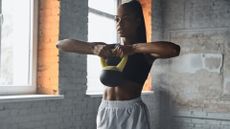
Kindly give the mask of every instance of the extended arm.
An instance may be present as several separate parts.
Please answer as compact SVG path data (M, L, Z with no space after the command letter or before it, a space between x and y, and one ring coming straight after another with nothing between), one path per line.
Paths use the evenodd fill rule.
M180 46L175 44L171 42L163 41L156 41L158 42L144 43L133 44L132 47L134 53L147 53L157 58L168 58L178 56L180 52Z
M56 47L60 50L67 52L74 52L82 54L94 54L94 51L95 43L90 43L78 40L72 39L66 39L58 41L58 44L57 42Z
M119 48L115 49L114 54L117 56L130 55L136 53L141 53L148 54L154 57L155 58L168 58L178 56L180 52L180 46L175 44L171 42L163 41L157 41L159 42L142 43L137 43L130 45L121 45Z
M109 45L105 43L101 42L87 42L79 40L73 39L65 39L57 42L56 47L60 50L67 52L72 52L82 54L91 54L100 56L106 58L111 55L112 55L112 51L113 45Z

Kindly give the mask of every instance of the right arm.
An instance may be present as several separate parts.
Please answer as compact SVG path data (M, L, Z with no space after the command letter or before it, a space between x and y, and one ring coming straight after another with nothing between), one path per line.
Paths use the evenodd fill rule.
M59 50L67 52L73 52L81 54L88 54L97 55L105 58L112 54L112 49L111 45L105 44L107 43L99 42L87 42L74 39L65 39L57 42L56 46Z
M57 48L62 51L69 52L75 52L81 54L94 54L94 50L95 44L93 43L86 42L78 40L72 39L66 39L58 41L58 43L56 45Z

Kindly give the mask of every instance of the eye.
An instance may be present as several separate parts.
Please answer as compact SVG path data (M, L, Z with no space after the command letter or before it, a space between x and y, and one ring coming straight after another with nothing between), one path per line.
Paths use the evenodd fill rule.
M117 16L116 15L114 19L116 22L120 22L121 18Z

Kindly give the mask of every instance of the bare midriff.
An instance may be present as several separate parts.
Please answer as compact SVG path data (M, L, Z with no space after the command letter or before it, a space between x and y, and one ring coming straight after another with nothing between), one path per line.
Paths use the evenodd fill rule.
M125 83L119 86L115 87L106 87L105 91L104 92L103 99L108 100L128 100L136 98L140 96L141 94L141 93L143 86L134 82L128 81L125 82Z

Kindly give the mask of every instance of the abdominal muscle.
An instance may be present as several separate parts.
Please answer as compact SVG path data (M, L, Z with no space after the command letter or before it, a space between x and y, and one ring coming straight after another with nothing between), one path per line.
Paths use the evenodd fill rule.
M129 100L140 96L141 94L141 93L143 86L134 82L128 81L124 81L126 82L121 85L116 87L106 87L106 88L103 95L103 99L108 100Z

